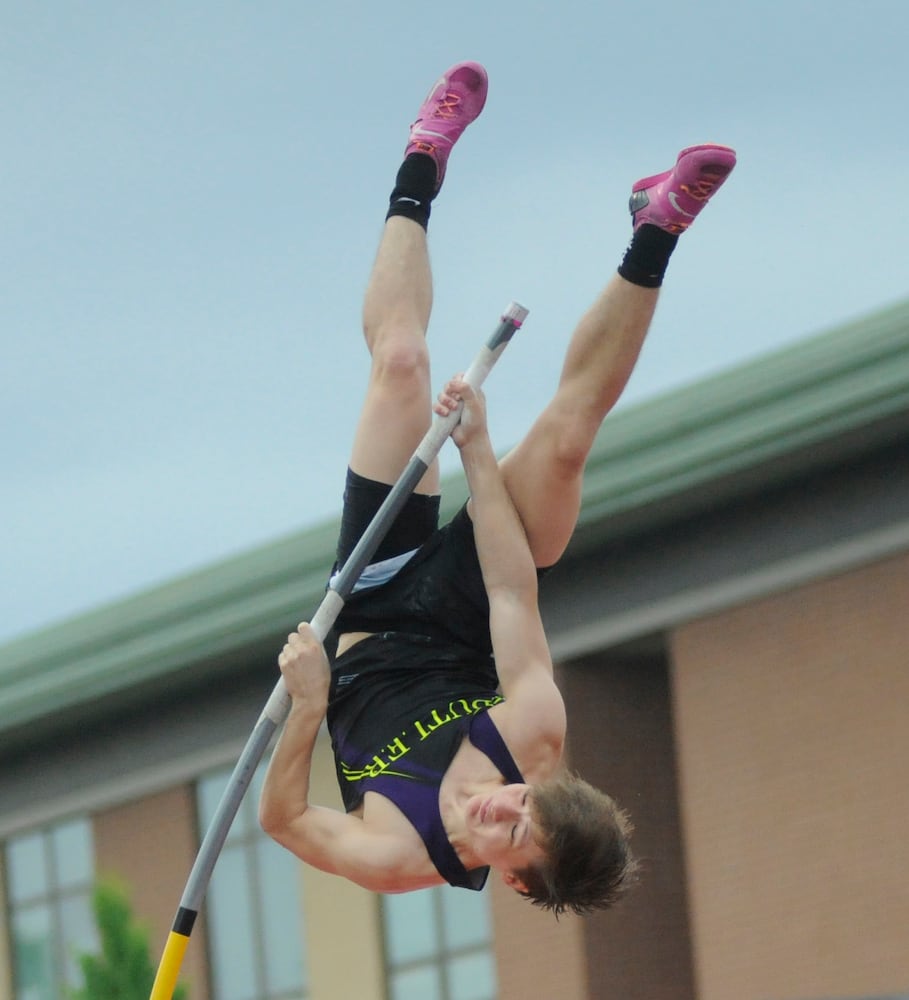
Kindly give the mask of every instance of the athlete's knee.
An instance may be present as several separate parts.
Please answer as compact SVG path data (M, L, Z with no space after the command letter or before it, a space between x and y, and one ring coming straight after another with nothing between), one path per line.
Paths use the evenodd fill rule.
M593 441L594 436L591 432L592 425L585 421L566 419L555 419L552 424L548 438L550 452L549 459L552 473L562 481L580 478L583 474Z
M403 390L410 386L422 391L428 387L430 366L428 349L424 337L392 332L385 335L377 337L371 345L372 363L370 378L372 382L388 386L397 390Z

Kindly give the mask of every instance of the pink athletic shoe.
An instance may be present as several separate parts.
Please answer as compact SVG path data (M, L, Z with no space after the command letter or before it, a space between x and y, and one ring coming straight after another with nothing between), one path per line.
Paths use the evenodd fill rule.
M435 84L420 108L416 119L411 126L409 141L404 156L419 152L430 155L437 165L436 192L442 186L448 158L452 148L467 126L479 116L485 104L488 86L487 72L476 62L464 62L451 67Z
M736 163L736 152L728 146L705 144L682 149L672 170L640 180L633 185L629 206L635 231L643 224L651 224L673 234L684 232L726 179Z

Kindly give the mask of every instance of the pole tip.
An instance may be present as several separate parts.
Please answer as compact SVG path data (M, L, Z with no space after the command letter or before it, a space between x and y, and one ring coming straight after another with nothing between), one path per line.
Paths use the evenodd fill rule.
M513 300L506 309L501 319L513 322L515 327L520 327L529 313L529 310Z

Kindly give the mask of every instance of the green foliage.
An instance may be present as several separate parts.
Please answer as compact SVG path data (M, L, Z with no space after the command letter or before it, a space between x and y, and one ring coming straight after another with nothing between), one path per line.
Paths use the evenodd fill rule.
M69 993L70 1000L149 1000L156 972L150 956L148 931L134 920L125 887L116 881L108 880L97 884L93 894L93 909L100 938L100 954L83 954L78 957L84 980L84 987ZM180 985L174 991L172 1000L186 1000L186 986Z

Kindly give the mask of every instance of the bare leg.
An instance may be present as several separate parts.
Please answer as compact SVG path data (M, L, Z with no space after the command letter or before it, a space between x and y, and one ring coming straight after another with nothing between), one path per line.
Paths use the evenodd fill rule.
M579 512L584 466L600 425L621 394L633 370L656 307L658 291L678 235L686 230L727 178L737 162L735 152L730 147L708 144L684 148L670 170L634 183L630 203L634 226L632 239L617 273L579 324L571 340L556 394L524 439L501 463L507 484L524 525L537 566L547 566L556 562L569 542Z
M392 217L386 222L365 296L363 315L364 335L372 357L371 372L350 459L351 469L366 478L394 484L429 427L431 418L431 389L429 355L425 337L432 304L432 283L425 230L414 221L401 217ZM435 462L418 485L417 493L438 493L439 475Z
M520 444L503 459L501 465L506 483L525 528L537 566L551 566L561 556L574 530L580 506L584 465L601 423L618 400L635 366L657 303L658 289L637 286L616 275L582 318L571 339L556 393Z
M450 68L434 85L418 111L390 198L389 213L365 297L363 316L364 333L372 358L372 367L350 461L353 471L367 478L393 485L429 428L432 416L429 354L425 338L432 305L432 284L426 233L431 204L441 186L450 152L467 126L481 113L486 100L487 76L481 65L466 61ZM436 494L439 490L438 464L434 461L415 489L417 493Z

